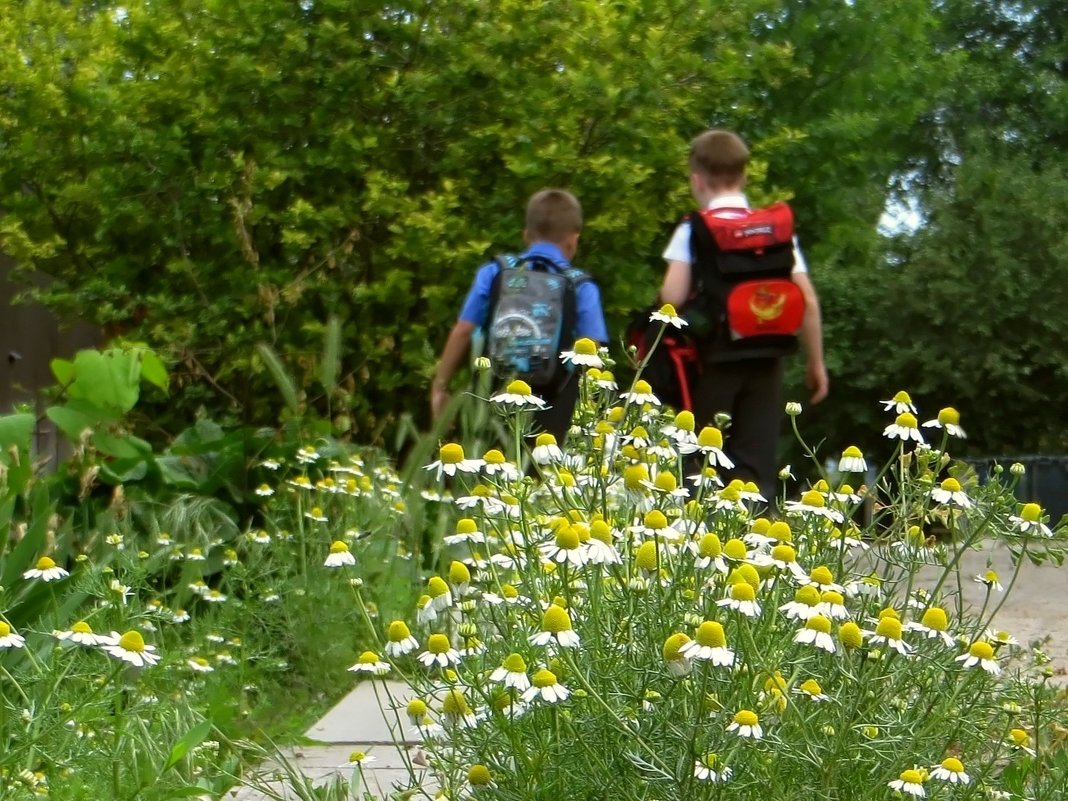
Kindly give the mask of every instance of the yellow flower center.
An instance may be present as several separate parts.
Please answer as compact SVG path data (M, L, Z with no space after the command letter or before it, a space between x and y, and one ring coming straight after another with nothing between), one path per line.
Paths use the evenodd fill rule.
M1030 739L1029 734L1024 730L1015 727L1014 729L1010 730L1009 734L1015 745L1020 746L1024 746L1028 744Z
M823 508L825 505L825 497L817 490L813 489L804 493L801 498L801 505L817 508Z
M77 621L71 628L71 632L82 634L91 634L92 630L88 623L84 621Z
M451 562L449 573L450 581L455 585L470 583L471 577L470 571L466 565L459 561L455 560Z
M507 671L514 673L525 673L527 669L526 664L521 655L516 653L512 653L503 660L502 665Z
M677 487L677 480L673 473L665 471L658 474L655 480L654 484L658 490L665 492L673 492Z
M517 379L509 383L506 388L506 393L525 397L531 395L532 391L530 386L527 382Z
M512 599L518 598L519 594L517 589L512 584L504 584L501 589L503 598Z
M697 630L695 638L700 645L709 647L718 648L725 647L726 643L725 634L722 625L715 621L706 621L701 624Z
M939 607L931 607L926 610L921 619L921 624L930 629L938 631L946 631L948 628L948 619L947 614L943 608Z
M729 581L732 585L743 582L749 585L755 590L759 588L760 578L759 574L754 566L745 562L732 571L729 577Z
M572 623L568 612L560 606L552 603L543 614L541 627L543 631L554 633L572 630Z
M625 487L631 490L635 490L640 489L642 481L647 481L649 475L647 466L643 464L631 464L624 468L623 474Z
M596 355L598 349L596 344L592 339L586 338L580 338L574 342L574 352L577 354L587 356Z
M578 530L575 526L568 525L557 530L555 538L555 544L560 548L566 550L573 550L579 548L580 544L580 538Z
M702 761L705 766L711 769L714 769L718 761L718 757L716 753L711 752L706 754L702 757Z
M814 606L820 603L821 598L819 590L814 585L806 585L799 588L795 593L794 601L810 606Z
M780 544L773 547L771 554L772 558L778 561L789 563L796 561L796 551L792 546L784 544Z
M673 304L667 303L662 306L659 311L664 316L673 318L678 316L676 309Z
M473 519L467 518L463 518L458 521L456 527L456 534L468 535L478 533L477 524Z
M893 617L887 616L881 618L876 628L876 634L891 640L900 640L902 636L902 626L901 621Z
M828 567L821 565L813 569L810 573L810 579L817 584L828 585L833 583L833 575Z
M687 410L683 410L677 414L674 420L675 427L684 431L693 432L695 428L695 419L693 413Z
M388 636L391 642L402 642L412 635L410 630L404 621L396 620L390 623L388 631Z
M690 641L690 637L683 633L674 633L665 640L662 650L663 658L667 661L672 661L679 658L679 651L682 646Z
M829 634L831 630L831 621L822 615L814 615L807 620L806 628L825 634Z
M1022 508L1020 514L1021 519L1027 522L1039 522L1042 516L1042 509L1040 505L1036 503L1027 503Z
M813 696L822 694L822 689L819 683L814 679L808 679L799 686L801 690Z
M904 391L899 391L893 396L893 401L897 403L904 403L911 404L912 402L910 397L908 393Z
M45 570L49 570L56 567L55 561L49 557L43 556L38 559L36 565L36 569L44 571Z
M971 656L976 657L982 660L992 660L994 657L994 652L992 647L989 643L982 641L977 641L971 645L969 652Z
M349 546L344 541L336 540L331 545L329 550L331 554L335 554L349 552Z
M636 566L641 570L648 572L654 571L658 569L658 553L655 541L646 541L639 546L635 553L634 561Z
M662 529L667 527L668 523L667 519L663 512L657 510L653 510L644 515L644 524L646 528L657 530Z
M898 612L893 608L888 607L883 609L879 612L878 617L880 620L888 617L900 620L900 616Z
M638 380L634 385L634 393L641 395L649 395L653 394L651 385L646 380Z
M942 761L941 766L946 770L955 773L960 773L964 771L963 763L959 759L952 757L948 757Z
M442 701L442 712L448 715L460 716L469 714L470 710L463 692L454 688L449 690Z
M857 624L852 621L848 621L839 627L839 638L843 645L848 648L859 648L863 643L863 638L861 630Z
M505 463L506 461L504 454L498 449L490 449L484 454L483 459L487 464L500 465Z
M745 726L752 727L758 725L759 721L758 715L750 710L744 709L737 712L733 718L734 722L741 726Z
M449 592L448 584L439 576L432 576L428 581L427 587L428 593L432 598L440 597Z
M699 545L700 556L708 558L716 558L720 556L722 552L722 546L719 537L713 533L709 533L702 536Z
M756 592L752 585L746 582L737 582L731 585L731 598L738 601L751 601L755 600Z
M448 636L438 633L430 635L427 641L427 650L432 654L438 655L447 653L450 649L450 642Z
M439 450L439 460L444 464L457 464L465 460L464 451L461 445L454 443L448 443L441 446Z
M406 709L407 714L414 717L423 718L428 712L428 708L426 703L422 699L416 698L408 702Z
M473 786L488 786L491 782L491 775L489 769L484 764L474 764L469 769L467 775L468 783Z
M544 447L558 445L554 435L547 433L542 433L537 436L535 440L535 447Z
M842 458L863 458L863 453L856 445L850 445L842 453Z
M902 772L899 777L902 782L913 784L922 784L924 780L924 775L920 770L910 769Z
M840 593L833 591L825 591L821 596L821 601L833 605L844 605L844 598Z
M781 521L776 521L767 528L766 535L770 538L783 542L792 542L792 529L788 523Z
M3 621L0 621L0 638L6 637L11 634L11 629L10 625Z
M551 671L547 669L541 669L535 673L531 680L534 686L540 688L545 688L557 684L557 676Z
M130 630L121 636L118 642L119 647L127 651L137 653L141 653L145 651L145 643L141 634L134 630Z
M905 412L898 415L895 422L898 427L913 429L917 428L917 420L915 416L909 412Z
M359 664L376 664L381 661L378 655L371 651L363 651L357 660Z
M741 561L745 559L748 551L745 542L737 538L731 538L723 546L723 553L729 558L736 561Z
M947 478L941 482L941 488L946 491L954 493L961 491L961 485L955 478Z
M722 449L723 445L723 437L722 433L718 428L710 426L703 427L698 436L698 443L700 447Z
M960 416L958 411L952 407L945 407L939 411L937 419L940 424L947 425L958 425L960 421Z
M352 751L349 756L349 763L360 763L364 761L367 757L366 753L361 751Z

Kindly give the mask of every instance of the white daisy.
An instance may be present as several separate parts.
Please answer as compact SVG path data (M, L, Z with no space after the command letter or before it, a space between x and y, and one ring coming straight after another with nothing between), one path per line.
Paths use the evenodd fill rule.
M687 321L680 317L672 304L664 304L660 309L650 313L649 322L660 322L666 325L671 325L678 329L688 325Z
M732 666L735 659L735 653L726 646L726 639L722 625L715 621L706 621L700 624L693 639L681 645L678 650L679 655L696 661L709 661L716 666Z
M660 406L661 402L655 395L652 390L651 386L647 381L639 379L634 383L633 388L629 391L620 395L621 398L633 404L638 405L650 404L654 406Z
M324 562L324 567L334 568L355 565L356 561L349 548L348 544L341 540L336 540L330 545L329 554Z
M903 641L903 626L900 620L891 615L885 615L879 621L874 632L864 632L870 636L871 644L885 644L905 657L911 654L912 648Z
M573 350L560 352L560 357L564 362L586 367L601 369L604 365L603 361L598 354L598 344L588 338L580 338L574 342Z
M748 617L755 618L761 614L761 606L755 599L755 591L751 584L744 581L739 581L732 584L728 597L717 601L717 606L730 608Z
M105 636L95 634L88 623L84 621L78 621L73 624L69 630L61 631L54 631L53 634L58 640L62 641L69 640L75 643L86 646L96 646L106 643L110 643L110 639Z
M947 757L942 763L932 769L930 775L932 778L948 782L952 784L966 784L970 783L970 777L965 771L963 763L958 759L954 757Z
M985 641L977 641L972 644L967 652L955 658L955 661L962 662L964 667L968 668L977 666L994 676L1002 672L996 660L993 646Z
M513 653L504 659L501 665L490 674L490 681L502 683L506 688L513 688L521 693L530 688L531 682L527 672L527 666L521 655Z
M942 481L939 487L935 488L931 492L931 497L935 502L943 504L951 504L965 509L969 508L973 505L971 501L968 497L962 490L960 483L954 478L950 477Z
M894 423L886 427L883 432L885 437L907 441L912 440L918 443L923 443L923 438L917 426L917 421L914 415L908 412L905 412L898 415Z
M426 650L419 654L417 660L426 667L436 666L443 668L461 663L459 652L452 647L447 636L443 634L431 634L427 641Z
M929 427L933 428L944 429L948 435L959 438L966 438L966 434L959 424L960 420L960 416L958 411L951 407L947 407L940 410L937 418L924 423L922 427Z
M439 480L443 474L453 476L458 472L473 473L478 472L483 463L481 459L466 459L462 446L456 443L447 443L439 448L439 459L426 466L425 469L437 471L436 475Z
M351 672L366 673L376 676L382 676L388 674L392 667L386 662L382 661L378 654L368 650L363 652L358 658L357 662L347 669Z
M924 797L926 794L922 785L924 780L924 774L920 770L910 769L902 772L898 779L890 781L887 785L892 789L918 797Z
M861 450L855 446L851 445L843 451L838 464L838 471L842 473L867 473L867 465Z
M557 677L553 672L546 669L542 669L536 672L533 677L531 686L523 692L521 697L523 701L528 703L535 699L539 699L546 703L555 703L563 701L569 697L570 691L564 686L558 682Z
M523 409L543 409L547 406L545 401L533 394L531 387L527 382L517 379L509 383L504 392L490 397L491 402Z
M731 724L727 727L727 731L736 731L739 737L757 739L762 739L763 735L763 730L759 723L759 717L755 712L746 709L742 709L733 716Z
M395 620L390 623L387 634L388 640L384 647L386 654L393 657L398 657L416 650L420 645L414 637L406 623L401 620Z
M985 573L974 577L973 581L986 585L989 588L1001 592L1005 591L995 570L988 569Z
M1043 511L1040 505L1036 503L1027 503L1022 506L1018 515L1009 516L1009 520L1015 530L1021 533L1030 534L1035 534L1046 537L1053 537L1053 532L1043 521Z
M835 653L836 648L834 640L831 636L831 620L821 615L817 614L810 617L803 628L796 633L793 639L795 643L809 644L831 653Z
M555 604L551 604L542 614L541 630L528 638L531 645L544 646L554 641L562 647L577 647L580 643L578 634L573 631L571 618L567 610Z
M721 760L713 753L709 753L695 762L694 773L694 777L699 780L713 783L729 781L732 775L732 769L727 766L720 766Z
M785 510L788 514L806 516L823 517L837 523L841 523L845 520L842 512L827 505L825 495L814 489L805 492L798 501L788 501L785 505Z
M794 689L795 693L806 697L817 702L822 702L831 701L830 697L823 693L822 686L814 679L810 678L805 681L798 687Z
M5 621L0 620L0 648L22 648L25 644L25 639L20 635Z
M68 571L56 564L54 560L47 556L42 556L38 560L34 568L28 570L23 573L23 578L28 579L39 579L45 582L49 582L63 579L69 575Z
M547 433L542 433L537 436L535 440L535 445L531 452L531 456L535 463L542 466L561 462L565 459L563 452L559 446L554 435Z
M104 650L114 657L137 667L152 666L159 662L160 658L155 652L155 646L146 644L141 634L135 630L130 630L120 636L117 632L112 632L109 638L109 642L103 645Z
M892 411L896 414L900 414L908 412L915 414L917 410L913 404L908 393L904 391L899 391L891 400L881 401L883 405L884 411Z

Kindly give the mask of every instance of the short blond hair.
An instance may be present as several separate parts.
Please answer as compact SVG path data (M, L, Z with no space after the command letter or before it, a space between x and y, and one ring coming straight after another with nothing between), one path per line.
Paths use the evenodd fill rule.
M527 206L525 223L528 236L532 239L557 243L563 242L568 236L580 232L582 227L582 208L576 197L566 190L549 188L539 191L530 198Z
M689 163L691 171L700 175L713 185L737 185L744 180L750 152L744 141L735 133L722 129L710 129L695 137L691 142Z

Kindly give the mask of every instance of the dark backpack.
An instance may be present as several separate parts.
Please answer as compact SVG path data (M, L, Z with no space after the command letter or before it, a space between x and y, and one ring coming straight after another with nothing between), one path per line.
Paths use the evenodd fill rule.
M523 258L513 255L495 257L499 270L492 283L489 312L485 326L486 352L497 375L503 378L521 378L533 387L550 388L555 387L566 370L559 356L561 351L572 344L576 322L576 290L580 284L591 279L577 267L560 270L548 259L536 256Z
M695 296L686 304L685 315L693 326L693 333L700 341L703 361L712 362L783 356L795 351L805 309L804 298L791 276L794 264L793 215L787 203L777 203L765 208L752 210L739 209L737 216L718 216L719 209L696 212L690 215Z

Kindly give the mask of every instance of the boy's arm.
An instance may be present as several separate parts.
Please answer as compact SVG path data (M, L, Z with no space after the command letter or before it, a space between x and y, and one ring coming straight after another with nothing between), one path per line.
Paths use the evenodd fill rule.
M677 309L681 309L689 297L691 286L691 265L685 261L669 260L660 292L660 303L671 303Z
M472 322L461 319L454 324L441 354L431 388L431 405L432 417L436 419L449 401L448 386L462 362L470 345L475 326Z
M829 390L829 380L824 361L823 350L821 314L817 294L807 272L795 272L791 277L802 293L805 303L805 310L800 333L800 338L806 357L805 383L812 394L810 399L813 404L818 403L827 397Z

